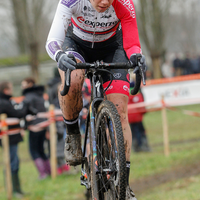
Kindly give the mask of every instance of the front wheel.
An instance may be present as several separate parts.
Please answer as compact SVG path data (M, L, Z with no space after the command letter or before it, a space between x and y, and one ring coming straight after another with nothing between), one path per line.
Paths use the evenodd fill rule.
M113 103L109 101L105 100L99 106L97 112L95 123L95 139L96 145L96 149L94 152L93 149L94 145L91 144L91 157L92 161L91 163L92 167L91 174L92 196L92 199L103 200L125 200L126 186L126 163L124 141L123 134L119 115Z

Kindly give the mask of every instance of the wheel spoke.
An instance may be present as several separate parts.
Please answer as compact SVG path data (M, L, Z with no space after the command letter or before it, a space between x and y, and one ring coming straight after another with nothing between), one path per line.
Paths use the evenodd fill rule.
M96 152L95 150L96 155L92 159L97 158L98 171L93 170L91 174L92 186L94 185L95 188L92 188L92 192L93 198L97 198L99 200L125 200L125 189L126 185L125 180L125 158L124 143L123 134L122 130L119 116L116 109L112 103L108 101L105 101L100 104L97 114L97 117L95 121L96 141L95 140L96 148ZM118 148L119 148L121 152L118 152ZM91 165L94 165L93 161ZM93 150L91 147L91 151Z
M115 187L114 182L116 179L117 174L116 167L116 157L115 152L117 152L116 140L114 135L113 134L112 123L107 117L103 119L102 119L98 134L97 143L97 153L99 157L98 161L101 165L102 169L99 169L100 171L99 179L101 187L98 192L103 192L107 193L108 196L112 196L114 195L118 196L117 194L117 190ZM107 179L106 170L108 174L109 172L109 180ZM105 148L103 148L103 144L105 144ZM106 133L105 129L106 130L108 131ZM112 199L115 198L114 196ZM114 179L113 181L111 180Z

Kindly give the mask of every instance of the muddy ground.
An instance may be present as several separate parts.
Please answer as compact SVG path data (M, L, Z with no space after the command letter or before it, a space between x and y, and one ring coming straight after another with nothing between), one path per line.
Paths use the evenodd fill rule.
M161 184L176 180L183 178L188 178L200 174L200 162L199 162L192 165L179 167L177 168L171 169L170 171L160 174L158 174L143 178L139 180L135 181L131 183L131 188L133 188L134 192L137 194L141 193L146 190L151 189Z
M149 189L152 189L157 186L162 184L180 179L185 178L189 178L193 176L198 175L200 174L200 161L198 161L195 163L190 165L184 166L179 166L175 168L173 168L169 171L164 172L159 174L157 174L139 179L139 180L134 181L130 184L136 194L139 194ZM194 139L189 140L185 141L181 140L174 142L169 143L172 145L175 145L183 143L189 143L198 142L200 141L198 137ZM155 147L163 145L161 144L157 144L152 147Z

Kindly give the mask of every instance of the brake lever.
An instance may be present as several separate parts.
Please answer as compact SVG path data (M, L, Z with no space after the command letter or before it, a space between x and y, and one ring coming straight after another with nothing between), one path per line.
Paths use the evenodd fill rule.
M65 73L64 87L62 91L60 92L61 96L65 96L67 93L68 95L68 93L70 86L71 78L71 74L72 70L68 69L67 70Z
M134 72L135 74L139 72L139 73L142 78L143 85L146 85L145 77L145 73L142 67L142 63L141 65L138 61L138 66L133 70L133 74Z
M146 85L145 77L145 73L143 67L142 69L142 65L139 61L138 64L139 72L142 78L143 85ZM135 70L137 68L136 66Z
M71 71L73 70L68 69L66 73L66 81L65 79L66 83L66 86L70 86L71 76Z

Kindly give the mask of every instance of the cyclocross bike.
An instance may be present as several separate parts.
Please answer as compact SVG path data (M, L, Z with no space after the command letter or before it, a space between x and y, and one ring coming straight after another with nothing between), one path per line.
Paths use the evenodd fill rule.
M126 162L124 140L120 119L120 117L114 104L106 99L105 91L109 88L113 79L113 74L107 69L134 69L133 73L136 73L136 83L134 88L131 92L133 95L137 93L140 87L141 79L142 79L145 86L144 71L139 61L138 62L138 66L133 66L131 62L125 63L106 63L97 61L91 64L89 63L78 63L75 69L86 69L86 74L91 83L91 101L86 123L85 137L83 147L83 159L81 167L81 185L86 186L88 192L94 200L124 200L126 193ZM71 72L69 69L65 74L65 83L63 91L61 91L61 95L65 95L68 93L70 85L70 76ZM111 78L109 85L104 90L102 84L102 73L106 72L110 74ZM86 148L88 139L89 137L90 152L86 152Z

